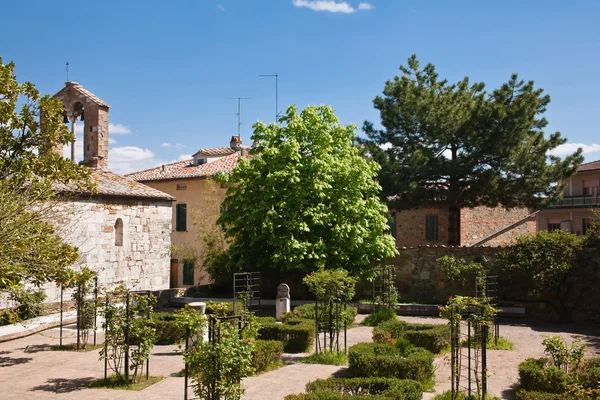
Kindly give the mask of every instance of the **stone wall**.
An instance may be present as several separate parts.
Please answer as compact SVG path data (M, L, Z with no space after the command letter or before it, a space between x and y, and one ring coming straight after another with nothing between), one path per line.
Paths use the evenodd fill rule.
M171 213L171 202L162 200L156 201L124 199L96 198L94 199L80 199L62 204L57 213L58 234L67 242L78 247L80 256L76 266L87 266L98 273L99 286L105 288L115 287L119 282L124 282L129 288L137 290L160 290L169 288ZM115 223L119 217L123 223L123 246L115 246ZM52 283L46 286L49 302L57 301L60 293Z

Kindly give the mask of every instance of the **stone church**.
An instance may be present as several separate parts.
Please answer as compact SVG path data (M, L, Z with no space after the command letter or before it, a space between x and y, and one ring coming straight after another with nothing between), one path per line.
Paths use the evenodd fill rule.
M88 267L97 272L100 287L109 288L123 281L130 289L143 290L158 290L169 288L170 251L172 223L171 212L173 197L128 178L108 171L109 143L109 105L75 82L67 82L64 88L53 96L63 102L65 113L65 122L70 122L74 134L77 122L83 123L83 164L92 170L92 177L97 186L96 193L70 193L69 200L59 204L56 218L58 233L67 242L78 247L80 255L78 265ZM46 287L49 302L53 302L58 294L53 284ZM75 146L72 142L71 159L76 161ZM63 150L61 145L53 150L62 154Z

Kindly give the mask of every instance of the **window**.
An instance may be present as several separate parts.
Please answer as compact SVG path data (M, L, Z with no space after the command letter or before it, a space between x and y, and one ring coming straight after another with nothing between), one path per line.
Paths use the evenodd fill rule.
M554 230L560 230L561 228L561 219L559 218L551 218L549 219L548 220L548 231L550 232Z
M118 218L115 223L115 246L123 246L123 222L121 218Z
M206 160L203 158L198 158L197 161L197 165L200 165L205 164Z
M599 192L599 182L596 180L584 180L582 184L583 186L583 195L586 196L598 196Z
M181 190L187 190L187 188L186 184L177 184L176 189L176 190L180 191Z
M438 239L438 215L427 215L426 218L426 240L431 241L437 241Z
M176 207L176 231L180 232L184 232L187 231L187 219L186 204L177 204Z
M390 226L390 230L391 234L394 238L397 238L396 221L397 223L396 213L395 213L391 215L388 221L388 225Z
M183 263L183 285L194 285L194 260L184 260Z

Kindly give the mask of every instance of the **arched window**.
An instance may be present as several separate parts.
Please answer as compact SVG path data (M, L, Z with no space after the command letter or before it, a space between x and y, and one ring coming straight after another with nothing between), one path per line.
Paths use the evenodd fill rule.
M123 222L121 218L118 218L115 223L115 246L123 246Z

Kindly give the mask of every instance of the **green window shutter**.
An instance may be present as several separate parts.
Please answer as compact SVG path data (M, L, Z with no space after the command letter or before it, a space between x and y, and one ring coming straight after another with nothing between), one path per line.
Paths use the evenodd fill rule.
M390 231L391 235L395 238L397 238L397 232L396 228L397 218L395 213L390 216L388 224L389 225L391 230Z
M437 241L438 239L438 216L436 215L427 215L426 218L426 240L431 241Z
M186 204L177 204L176 207L176 231L182 232L183 231L187 231L187 221Z
M194 261L192 260L184 260L183 263L183 284L186 285L194 285Z

